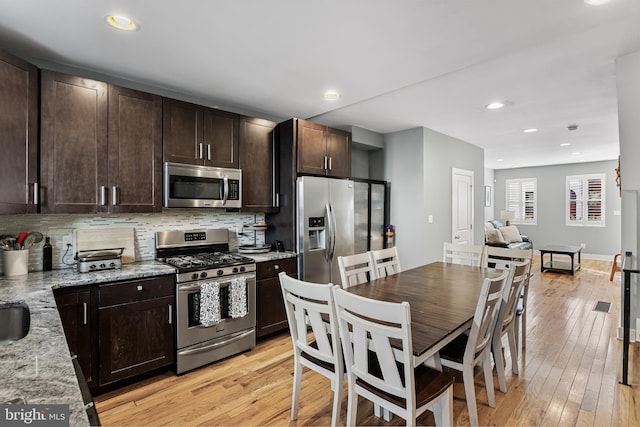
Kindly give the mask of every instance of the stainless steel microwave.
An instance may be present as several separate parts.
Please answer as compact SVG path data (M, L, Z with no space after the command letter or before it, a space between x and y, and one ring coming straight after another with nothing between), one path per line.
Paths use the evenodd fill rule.
M242 202L241 190L242 186L242 170L172 163L165 162L163 173L163 182L164 207L170 208L181 207L189 207L198 208L203 207L226 208L242 208Z

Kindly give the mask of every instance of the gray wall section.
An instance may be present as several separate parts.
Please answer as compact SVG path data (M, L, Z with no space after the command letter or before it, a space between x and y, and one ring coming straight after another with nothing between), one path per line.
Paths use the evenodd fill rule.
M356 178L369 179L369 155L370 151L359 149L353 146L351 156L351 176Z
M569 245L578 245L585 243L584 253L613 258L614 254L620 251L621 209L621 199L615 183L615 169L618 161L604 161L598 162L582 163L537 167L497 170L495 172L494 198L495 204L494 215L498 214L501 209L505 209L505 183L506 179L537 178L537 209L538 219L536 225L516 225L522 234L528 235L533 241L535 248L550 244ZM605 227L591 227L567 226L565 219L565 197L566 177L570 175L591 174L594 173L606 173L606 196Z
M451 204L452 168L474 171L474 200L475 208L474 229L474 239L476 243L483 243L482 225L484 218L483 211L484 189L483 191L484 170L483 149L426 128L417 128L385 135L384 170L384 180L391 182L391 222L396 228L396 243L402 260L403 270L442 259L442 242L451 240ZM433 215L434 223L428 223L427 219L429 215ZM370 164L375 164L378 160L372 156Z
M495 171L492 169L485 169L484 174L484 186L489 188L490 193L489 202L490 205L484 207L484 215L485 221L490 220L496 218L495 213L500 211L495 209L495 187L494 183L495 179Z

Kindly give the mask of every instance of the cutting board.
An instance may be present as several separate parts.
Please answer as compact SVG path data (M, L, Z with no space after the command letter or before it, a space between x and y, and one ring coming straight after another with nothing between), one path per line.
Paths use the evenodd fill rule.
M122 256L122 263L131 263L135 261L134 228L92 228L90 229L76 229L76 243L78 252L86 250L106 249L119 248L124 248Z

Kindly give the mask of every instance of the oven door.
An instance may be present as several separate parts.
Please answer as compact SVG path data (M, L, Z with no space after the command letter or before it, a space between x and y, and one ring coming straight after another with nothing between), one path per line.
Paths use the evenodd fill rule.
M177 345L178 349L218 338L244 330L255 328L255 319L256 283L255 274L247 274L222 277L187 283L178 285L177 292ZM214 325L207 327L202 326L200 322L200 287L203 282L217 281L220 288L221 321ZM247 314L239 318L232 318L228 316L229 298L228 287L233 279L242 277L246 279L247 300Z
M168 208L175 207L207 207L242 208L241 187L241 170L171 163L165 163L163 179L164 206Z

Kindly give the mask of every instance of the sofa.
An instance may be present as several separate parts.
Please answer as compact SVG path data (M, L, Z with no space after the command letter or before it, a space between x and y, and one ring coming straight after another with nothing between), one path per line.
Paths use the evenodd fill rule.
M529 249L533 248L533 244L527 235L521 235L516 226L505 226L503 222L499 220L492 220L484 223L485 245L514 249Z

